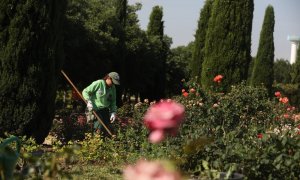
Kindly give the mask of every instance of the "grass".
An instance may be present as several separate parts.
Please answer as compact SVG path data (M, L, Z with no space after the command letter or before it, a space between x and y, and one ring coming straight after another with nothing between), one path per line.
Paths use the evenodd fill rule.
M73 178L74 179L78 179L83 180L88 179L88 180L92 179L111 180L121 180L122 178L122 168L121 166L117 167L119 166L108 165L90 164L83 165L77 164L75 166L71 167L68 171L68 172Z

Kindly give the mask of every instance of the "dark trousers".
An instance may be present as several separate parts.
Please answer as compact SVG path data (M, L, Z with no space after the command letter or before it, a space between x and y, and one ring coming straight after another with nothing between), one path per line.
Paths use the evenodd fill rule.
M97 114L105 125L111 132L112 133L113 133L112 131L112 127L110 121L110 117L109 110L108 108L104 108L96 111ZM96 132L100 132L103 136L109 137L110 136L106 129L103 127L102 126L102 125L97 118L94 121L94 129Z

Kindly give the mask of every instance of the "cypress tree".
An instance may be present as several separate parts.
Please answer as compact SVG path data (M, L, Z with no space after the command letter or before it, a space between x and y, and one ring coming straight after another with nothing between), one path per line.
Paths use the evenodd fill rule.
M166 61L168 50L168 46L167 39L165 42L164 35L164 23L162 19L163 17L163 11L162 7L156 6L152 8L152 11L150 16L150 20L147 29L147 34L149 41L150 39L152 55L151 59L152 63L152 67L143 67L145 68L149 68L153 69L151 70L153 74L149 76L149 77L153 76L151 85L147 88L147 92L145 96L151 100L157 100L162 99L165 95L166 70Z
M292 63L292 69L291 76L293 85L294 84L300 84L300 48L298 45L297 54L296 61L293 65Z
M235 84L247 79L248 72L248 67L251 60L250 50L251 52L251 37L253 13L254 5L253 0L246 0L242 1L238 0L215 0L213 3L212 13L210 18L205 41L205 56L202 64L201 83L204 89L209 89L214 85L213 78L219 74L225 76L220 85L225 92L229 90L231 84Z
M66 0L56 0L36 1L32 0L22 1L17 1L3 0L0 5L0 102L0 130L1 136L5 132L17 135L24 135L34 137L38 143L42 143L44 139L48 134L51 127L54 114L54 105L56 90L56 79L60 70L63 56L62 47L62 23Z
M196 31L195 38L195 42L192 56L191 71L191 76L193 77L198 76L199 81L200 80L201 74L202 64L204 56L205 39L208 26L208 23L211 15L211 11L213 0L206 0L204 5L201 11L200 12L200 16L198 22L198 28Z
M247 81L247 85L250 85L251 84L251 80L252 76L253 68L255 60L255 57L252 57L250 63L249 62L248 72Z
M257 55L254 64L251 80L251 86L255 86L263 84L268 90L270 94L271 92L272 86L274 78L273 70L274 62L274 40L273 36L275 21L274 16L274 12L273 7L269 5L266 9L263 23L262 28L260 35L260 40Z
M147 34L150 36L157 36L162 40L164 33L164 22L162 21L163 15L163 11L162 7L158 6L154 6L151 13L150 18L149 25L148 23L147 30Z
M122 79L122 83L117 88L117 105L120 106L122 105L122 97L123 91L130 80L126 75L127 75L126 71L131 68L126 66L128 63L124 62L126 61L126 51L125 40L126 36L125 32L127 15L127 0L117 0L116 3L116 11L117 19L119 24L118 25L117 36L119 40L117 45L117 49L118 53L116 60L116 71L118 71Z

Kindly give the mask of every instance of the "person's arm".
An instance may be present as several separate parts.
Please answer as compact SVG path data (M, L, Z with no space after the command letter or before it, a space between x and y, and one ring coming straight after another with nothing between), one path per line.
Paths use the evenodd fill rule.
M100 83L97 81L95 81L87 87L82 91L82 96L83 94L84 99L88 101L91 100L91 96L96 92L96 90Z

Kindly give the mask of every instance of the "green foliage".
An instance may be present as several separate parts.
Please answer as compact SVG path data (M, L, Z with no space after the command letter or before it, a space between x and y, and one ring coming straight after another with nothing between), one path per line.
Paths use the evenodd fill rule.
M57 178L70 179L71 175L67 174L65 170L67 166L71 165L74 158L75 152L79 148L75 146L57 147L53 147L53 149L51 150L58 149L57 151L51 153L47 152L46 148L41 145L37 144L33 138L26 138L25 136L19 137L21 144L20 156L17 163L16 168L14 172L14 179L55 179Z
M260 40L257 55L254 64L251 80L251 85L254 86L261 85L261 84L265 85L269 92L270 95L272 91L272 86L274 78L274 72L273 68L274 64L274 40L273 35L275 22L274 11L273 7L269 5L266 9L265 14L264 20L260 36Z
M231 92L223 93L203 90L197 80L194 79L183 84L189 96L177 96L172 99L185 106L185 119L179 130L177 136L167 138L159 144L151 144L148 140L149 133L143 123L143 116L152 103L147 101L134 104L126 104L118 109L119 116L113 125L117 132L116 137L110 138L104 138L96 134L86 134L84 141L74 141L64 146L59 143L54 144L51 149L54 153L45 153L41 156L31 156L30 151L37 155L41 147L30 140L22 142L26 151L22 150L22 154L28 152L28 156L22 155L22 160L27 162L19 165L24 169L35 167L34 173L25 177L41 177L46 175L52 177L61 177L65 174L72 176L90 176L109 177L113 179L120 178L122 165L135 162L139 159L153 160L158 159L169 159L177 166L184 175L200 178L209 176L214 177L221 175L235 175L239 173L250 179L278 179L283 176L289 179L299 179L300 141L299 135L300 130L297 112L288 102L284 102L278 97L269 100L267 90L263 87L257 87L247 86L245 82L231 87ZM67 157L68 161L63 161L63 157ZM282 91L281 98L285 97ZM96 173L95 169L101 167ZM68 150L63 149L69 146ZM23 171L27 173L32 171Z
M75 153L78 148L78 147L73 146L71 147L64 147L60 149L60 151L52 153L43 153L40 149L40 154L28 153L23 153L23 157L24 167L22 167L22 171L20 173L16 173L15 176L16 179L54 179L58 178L65 179L70 179L73 177L64 170L72 163L72 162L75 157Z
M295 128L297 124L293 118L295 112L289 110L290 105L279 102L278 100L270 101L266 89L262 87L253 87L247 86L243 83L237 86L233 86L231 90L228 94L224 94L206 93L199 89L200 85L189 81L188 86L197 90L194 94L189 93L188 97L181 97L178 99L186 108L186 119L181 129L181 137L183 142L187 142L183 152L179 153L181 157L177 162L184 172L194 173L195 176L204 175L202 164L203 160L207 161L213 170L218 170L215 172L227 172L234 164L237 168L235 171L243 174L250 179L275 179L284 176L290 179L298 177L298 168L299 142L300 140L298 135L299 129ZM262 132L262 139L257 137ZM289 165L292 165L292 170L289 169ZM284 114L290 115L286 118Z
M295 63L293 65L292 63L292 67L291 78L292 78L291 82L294 84L299 84L300 82L300 47L298 47L297 54L297 58Z
M163 11L162 7L157 6L153 7L147 29L147 37L149 41L150 56L146 59L147 63L152 65L152 67L143 64L142 70L146 77L151 79L150 84L143 87L141 91L141 100L147 99L154 100L159 100L165 97L166 77L166 61L169 51L171 42L170 38L164 35L164 22L162 21L163 15Z
M281 59L274 61L274 79L275 83L284 83L286 84L291 82L291 73L292 67L288 60Z
M121 28L116 13L115 4L116 0L108 1L103 0L99 1L91 1L73 0L69 1L66 13L66 17L64 33L65 38L64 41L64 46L66 59L63 68L79 89L82 89L96 79L102 78L108 72L112 71L116 57L113 55L117 54L117 48L119 39L118 34ZM62 84L66 84L64 79Z
M136 12L141 9L141 4L128 5L126 1L120 0L104 1L106 0L94 1L73 0L68 4L65 34L65 42L64 47L66 50L66 60L63 68L79 89L83 89L91 82L96 79L102 78L106 73L113 70L119 72L122 80L121 86L118 87L118 100L124 93L124 101L129 101L129 97L134 96L139 96L143 99L147 98L152 99L159 99L164 96L165 90L165 86L166 60L171 42L170 38L163 35L163 22L158 19L161 32L157 35L148 34L140 28L138 17ZM67 84L63 79L60 84Z
M71 140L75 141L76 140L83 140L85 137L85 133L91 131L92 129L92 125L87 123L86 117L85 113L74 112L66 110L65 110L56 115L56 117L53 121L53 125L51 129L50 134L54 136L60 141L65 144Z
M248 67L251 60L250 52L251 48L251 37L253 13L254 3L253 5L253 0L239 1L214 0L212 10L205 39L205 51L204 60L202 64L201 79L201 84L203 88L209 90L213 84L213 79L216 75L220 74L224 76L222 85L225 92L229 90L231 85L239 83L243 80L247 80L248 71Z
M33 0L20 2L14 1L2 1L0 8L0 47L0 59L1 63L0 70L0 131L2 136L4 132L19 135L25 135L34 137L41 144L49 132L52 122L52 118L54 114L54 104L56 89L56 82L59 71L61 67L63 57L62 38L62 26L64 10L66 1L34 1Z
M247 80L247 84L250 85L250 83L252 75L253 68L255 59L253 56L249 64L248 73Z
M211 12L213 1L211 0L206 0L204 5L200 12L200 16L198 22L198 29L196 30L195 39L195 44L193 50L193 55L191 65L191 76L193 77L198 76L200 81L202 65L204 57L205 38L206 36L207 31L210 17L211 16Z
M82 163L94 162L104 160L106 159L108 154L102 152L102 149L105 145L103 140L100 135L96 134L94 135L90 134L86 134L84 141L82 141L79 143L81 147L79 151L78 152L79 161Z
M163 8L159 6L154 6L152 9L151 15L150 16L150 20L147 29L147 34L150 36L160 36L158 37L162 38L164 34L164 27L162 19L163 17Z
M166 64L167 62L167 77L166 92L169 97L176 95L180 92L183 87L182 87L181 83L178 83L183 79L189 79L190 75L189 73L190 71L190 67L188 66L192 60L192 52L194 44L193 42L192 42L187 45L189 46L181 46L171 49L171 51L169 55Z
M282 94L288 97L291 105L296 107L299 108L300 108L300 89L299 84L285 84L279 83L274 85L274 89L276 89L278 91L282 92Z

